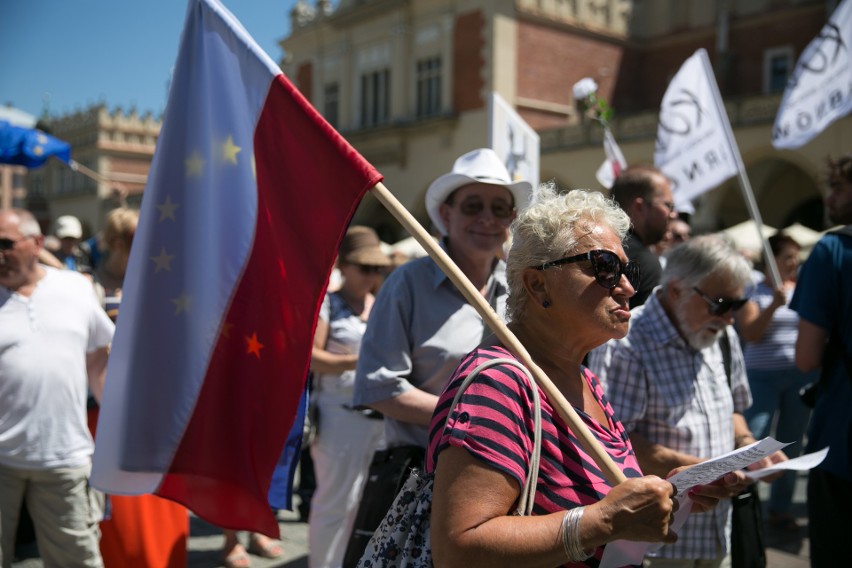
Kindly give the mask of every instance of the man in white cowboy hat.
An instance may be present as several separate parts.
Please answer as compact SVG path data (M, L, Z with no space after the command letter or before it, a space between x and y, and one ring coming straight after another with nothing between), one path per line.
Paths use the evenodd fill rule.
M440 393L461 357L477 346L489 332L479 315L429 256L409 262L393 271L379 292L362 343L356 371L353 405L373 408L384 415L387 448L426 449L427 430ZM532 188L528 181L513 181L497 154L489 149L477 149L458 158L451 172L438 177L427 190L425 201L430 219L442 237L441 246L501 316L504 312L507 293L504 264L500 257L516 212L527 204ZM362 509L370 502L369 485L362 500Z

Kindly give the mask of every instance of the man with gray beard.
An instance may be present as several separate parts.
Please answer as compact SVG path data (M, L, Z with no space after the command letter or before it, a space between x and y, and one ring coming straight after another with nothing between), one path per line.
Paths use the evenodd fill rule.
M744 289L750 280L750 266L722 236L707 235L694 238L672 249L661 282L644 305L631 311L630 330L625 338L614 341L590 354L590 368L602 380L609 401L628 433L643 473L665 477L678 466L695 464L755 442L741 413L752 404L740 344L732 327L734 311L745 305ZM679 533L678 541L662 547L646 560L646 566L685 567L730 566L731 502L723 499L712 511L691 514ZM721 343L727 342L730 352L730 385ZM760 466L787 458L780 451ZM747 483L732 488L731 497L744 489Z

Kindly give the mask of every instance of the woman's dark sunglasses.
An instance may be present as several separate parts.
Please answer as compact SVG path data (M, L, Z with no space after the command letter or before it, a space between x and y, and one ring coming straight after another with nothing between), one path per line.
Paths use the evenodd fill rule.
M379 274L383 273L386 269L386 267L374 265L363 265L360 264L356 265L361 273L367 275L375 274Z
M736 311L742 308L748 300L747 298L735 299L726 299L724 298L714 299L710 297L697 287L693 287L693 290L707 303L709 313L714 316L721 316L732 310Z
M617 286L623 273L627 278L633 289L638 289L640 281L639 266L637 262L633 261L623 264L615 253L607 250L593 250L588 252L548 262L534 268L541 270L566 264L587 260L591 262L592 268L597 283L604 288L610 290Z

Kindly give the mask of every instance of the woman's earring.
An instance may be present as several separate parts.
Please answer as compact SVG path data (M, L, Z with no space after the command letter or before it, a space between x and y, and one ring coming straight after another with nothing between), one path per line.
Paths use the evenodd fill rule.
M550 307L552 305L550 301L547 299L545 299L542 303L542 307L546 309Z

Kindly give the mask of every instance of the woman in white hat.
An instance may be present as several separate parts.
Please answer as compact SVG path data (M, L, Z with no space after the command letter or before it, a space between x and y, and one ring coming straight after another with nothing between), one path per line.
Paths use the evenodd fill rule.
M376 458L392 460L392 452L411 452L414 456L426 448L428 434L427 429L439 395L460 359L490 334L479 315L430 257L422 257L397 268L386 281L378 295L362 344L356 371L354 403L376 409L385 416L385 437L389 450ZM517 210L527 204L532 187L527 181L513 181L499 157L491 149L477 149L458 158L451 172L437 178L426 191L426 209L435 228L442 237L441 246L500 315L504 313L507 290L502 250ZM359 543L356 534L346 558L359 558L369 537ZM370 507L372 486L368 486L362 499L362 508ZM377 527L360 526L366 532ZM367 514L361 511L359 519Z

